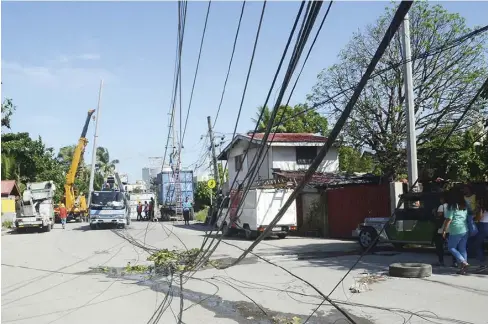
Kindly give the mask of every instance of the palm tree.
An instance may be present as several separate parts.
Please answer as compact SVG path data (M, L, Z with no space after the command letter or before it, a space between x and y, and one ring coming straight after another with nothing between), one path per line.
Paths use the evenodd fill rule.
M6 154L2 154L1 157L1 179L4 180L18 180L17 165L17 164L14 157Z
M271 111L267 106L265 107L258 107L258 111L256 113L256 118L251 118L251 119L254 123L258 123L257 122L263 109L264 109L263 115L259 123L258 127L256 131L259 132L265 132L268 124L271 118ZM271 129L273 132L277 132L279 133L287 131L283 125L279 125L277 128L276 126ZM275 125L279 120L279 113L277 117L275 120ZM279 108L282 109L282 107Z
M97 160L96 168L104 178L105 178L110 175L111 175L115 172L116 166L119 162L119 160L115 159L114 160L110 160L110 156L108 151L106 148L102 147L98 147L96 152Z

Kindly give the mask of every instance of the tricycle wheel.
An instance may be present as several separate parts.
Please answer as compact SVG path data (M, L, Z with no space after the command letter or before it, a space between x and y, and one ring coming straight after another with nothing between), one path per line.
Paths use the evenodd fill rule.
M365 228L363 229L362 229L359 235L359 243L362 248L366 250L367 249L371 246L372 249L377 243L376 239L378 235L375 229L371 228Z

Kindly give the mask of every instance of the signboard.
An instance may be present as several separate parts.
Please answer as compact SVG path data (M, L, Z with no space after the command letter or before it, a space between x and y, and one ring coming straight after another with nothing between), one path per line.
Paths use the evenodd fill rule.
M211 189L215 188L216 184L216 181L214 179L210 179L209 181L208 179L207 186Z

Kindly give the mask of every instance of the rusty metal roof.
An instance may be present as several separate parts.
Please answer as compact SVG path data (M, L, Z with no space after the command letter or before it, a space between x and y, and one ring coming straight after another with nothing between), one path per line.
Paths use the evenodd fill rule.
M4 196L15 195L19 195L20 193L15 180L5 180L1 181L1 195Z
M365 174L359 175L355 174L335 173L320 173L316 172L312 177L307 186L319 188L322 187L329 187L349 185L358 184L378 184L382 181L381 177L370 174ZM305 171L285 171L281 170L272 173L275 175L282 178L296 181L300 181L305 175Z

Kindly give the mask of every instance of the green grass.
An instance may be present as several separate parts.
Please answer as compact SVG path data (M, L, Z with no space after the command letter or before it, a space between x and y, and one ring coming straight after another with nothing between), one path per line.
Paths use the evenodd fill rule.
M9 220L6 221L5 220L2 224L2 227L5 228L9 229L12 228L13 228L13 222Z
M207 207L201 210L196 213L195 214L195 220L197 221L204 222L206 218L208 213L209 207Z

